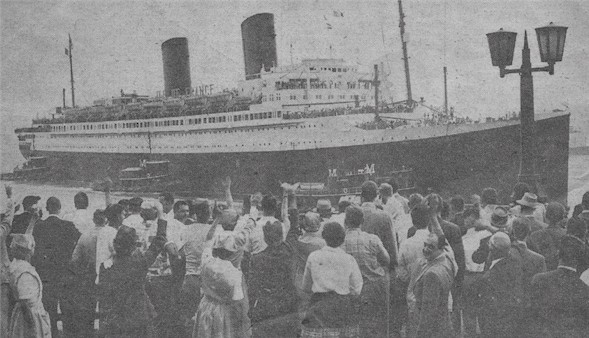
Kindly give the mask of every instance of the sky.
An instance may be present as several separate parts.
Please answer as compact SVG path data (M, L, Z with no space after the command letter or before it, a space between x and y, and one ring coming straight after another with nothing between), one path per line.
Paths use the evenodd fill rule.
M399 26L398 1L326 1L322 0L300 1L217 1L0 1L0 121L12 123L16 127L30 125L32 117L48 115L62 104L62 88L66 88L67 104L71 104L68 57L65 53L70 33L73 41L73 59L77 106L91 105L94 99L117 96L121 91L152 95L164 89L161 42L174 37L188 37L192 85L214 84L216 88L233 88L244 76L240 24L247 17L262 12L274 13L279 64L296 63L305 58L343 58L352 63L367 67L387 54L391 69L394 100L406 99ZM520 66L524 30L528 30L533 66L541 66L534 29L552 22L569 27L563 61L556 64L554 76L543 73L534 73L536 113L569 107L573 117L583 117L589 106L589 1L553 1L530 0L520 1L404 0L413 98L424 97L428 105L443 105L443 67L448 66L448 103L461 114L474 117L497 116L519 109L519 79L516 74L500 78L498 69L492 66L485 34L502 28L518 33L513 66ZM336 18L334 11L344 13Z

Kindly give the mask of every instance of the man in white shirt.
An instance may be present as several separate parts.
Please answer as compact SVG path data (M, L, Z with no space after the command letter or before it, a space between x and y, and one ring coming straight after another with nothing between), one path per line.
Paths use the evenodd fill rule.
M255 220L255 226L249 238L247 246L247 251L253 255L258 253L266 249L267 245L264 240L263 227L267 222L273 223L278 221L275 217L278 210L277 201L275 197L271 195L266 195L262 198L261 205L261 209L262 215L259 219ZM283 227L283 240L285 240L289 230L290 230L290 222L288 216L288 204L285 197L282 204L282 215L283 221L281 222Z
M89 203L88 197L86 193L82 192L78 192L74 197L74 204L76 209L74 212L66 214L62 219L72 222L78 230L82 234L94 228L93 216L93 212L88 209Z
M175 218L174 207L174 198L172 194L167 192L163 193L161 193L158 198L159 202L162 204L165 215L165 220L169 221Z
M135 228L138 232L139 230L144 231L144 221L140 214L142 209L141 207L143 202L143 199L139 197L135 197L129 200L129 209L130 215L123 220L123 225Z

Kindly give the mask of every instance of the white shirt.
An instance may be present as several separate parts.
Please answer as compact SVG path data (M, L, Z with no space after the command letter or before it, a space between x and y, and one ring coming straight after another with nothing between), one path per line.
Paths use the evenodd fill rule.
M310 254L307 260L303 277L303 290L310 291L314 293L328 292L333 291L341 295L359 295L362 289L363 283L362 275L358 265L354 257L346 253L340 248L334 248L327 246L315 251Z
M78 231L83 234L89 230L94 228L93 216L93 212L87 209L77 209L72 213L66 214L63 218L64 220L73 222Z
M419 259L425 258L423 254L424 243L427 239L430 233L427 228L425 229L417 229L415 235L401 243L399 250L399 265L397 269L397 273L400 279L408 282L411 277L414 268Z
M472 258L472 254L479 248L481 239L491 236L492 234L487 230L476 231L475 228L469 228L466 234L462 238L464 248L465 258L466 270L472 272L484 272L484 263L478 264L473 262Z
M268 245L265 243L263 229L267 222L273 223L278 220L272 216L264 216L259 219L255 221L255 226L250 234L246 250L252 254L256 254L266 249ZM286 237L290 228L290 223L287 218L282 224L283 232L283 240L286 240Z
M503 259L505 258L502 257L500 258L493 260L489 268L489 270L493 268L493 266Z
M138 214L132 214L123 220L122 224L136 229L137 230L142 230L144 227L144 221L142 217Z

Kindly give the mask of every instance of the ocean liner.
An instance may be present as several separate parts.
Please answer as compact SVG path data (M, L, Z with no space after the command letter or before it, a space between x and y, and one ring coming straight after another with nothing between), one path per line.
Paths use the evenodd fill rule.
M416 188L421 189L433 188L447 194L459 193L464 194L477 193L486 186L495 186L506 197L516 180L519 161L519 118L513 117L473 121L442 112L418 113L418 103L411 98L406 47L403 42L408 100L387 106L379 100L379 70L362 71L358 66L341 59L305 59L298 64L278 65L277 60L273 14L261 13L247 18L241 25L246 77L233 90L219 90L212 85L191 87L188 39L175 37L162 43L165 93L154 97L123 93L118 97L98 100L88 107L58 108L51 119L35 119L31 128L17 130L25 155L46 157L53 181L109 179L120 183L121 173L140 172L138 165L151 161L164 164L175 186L167 188L199 194L211 194L220 179L227 176L232 178L234 192L279 191L280 182L324 182L333 170L354 170L369 166L380 174L412 167ZM567 111L535 116L538 148L537 168L543 187L550 198L565 199L567 190L569 117Z

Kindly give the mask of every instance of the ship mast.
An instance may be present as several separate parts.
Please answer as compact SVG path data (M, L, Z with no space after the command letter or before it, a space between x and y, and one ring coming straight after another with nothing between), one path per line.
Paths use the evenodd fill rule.
M74 67L72 61L72 37L68 32L69 43L69 47L70 48L66 49L66 54L69 55L70 59L70 80L72 84L72 108L76 108L76 97L74 93Z
M401 0L398 0L399 14L400 19L399 23L400 33L402 45L404 65L406 80L407 97L407 101L409 104L413 103L412 97L410 76L409 69L408 55L407 46L407 42L405 39L405 24L404 19L405 15L404 14Z

